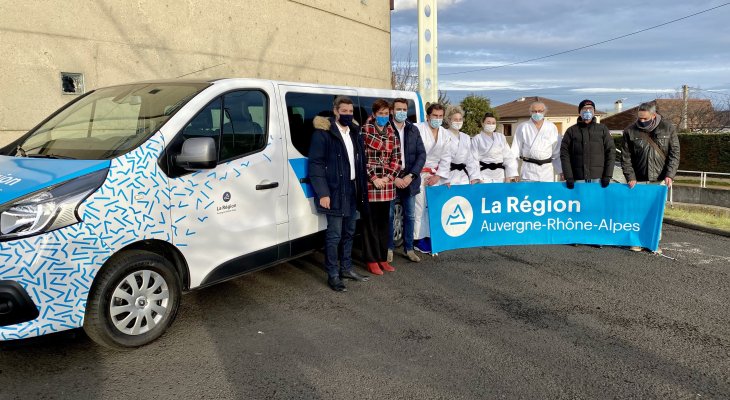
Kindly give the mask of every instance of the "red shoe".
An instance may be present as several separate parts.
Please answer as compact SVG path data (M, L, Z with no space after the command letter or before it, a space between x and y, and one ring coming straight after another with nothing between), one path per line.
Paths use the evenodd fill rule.
M379 264L382 269L383 270L389 272L394 272L396 269L392 266L386 261L387 262L380 262Z
M380 268L378 264L379 263L367 263L367 267L370 273L376 275L383 275L383 273Z

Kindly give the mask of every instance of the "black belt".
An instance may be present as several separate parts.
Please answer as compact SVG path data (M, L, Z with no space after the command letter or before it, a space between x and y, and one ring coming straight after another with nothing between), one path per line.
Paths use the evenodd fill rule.
M467 176L470 179L468 171L466 168L466 164L464 163L451 163L450 166L450 170L452 171L456 170L463 171Z
M552 160L551 158L539 160L525 157L520 157L520 159L526 162L533 163L533 164L542 165L552 162Z
M487 169L491 170L495 170L499 168L504 169L504 167L503 163L487 163L480 161L480 170L484 170Z

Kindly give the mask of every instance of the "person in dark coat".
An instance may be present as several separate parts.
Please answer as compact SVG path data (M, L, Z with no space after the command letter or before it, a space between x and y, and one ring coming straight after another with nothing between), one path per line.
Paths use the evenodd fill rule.
M353 119L353 101L347 97L341 96L334 100L334 118L316 117L313 122L315 129L312 139L308 158L309 178L315 194L315 204L318 212L327 215L327 224L325 254L325 265L328 275L328 284L334 291L347 291L342 279L349 279L357 281L364 281L368 279L352 270L352 249L357 217L356 210L363 211L367 205L367 187L363 141L358 127Z
M622 166L624 174L630 188L634 187L637 182L645 182L662 183L670 187L679 167L680 157L680 145L676 129L672 123L657 113L655 102L641 104L638 108L638 116L637 121L625 129L623 133Z
M426 158L426 152L418 128L407 120L408 106L407 100L403 98L396 98L391 107L393 119L391 123L401 147L401 171L394 183L396 187L396 197L400 202L403 212L403 225L402 223L405 256L412 262L421 262L414 249L415 196L420 192L421 180L421 172L424 166ZM392 262L394 247L394 209L395 201L391 202L389 221L388 262Z
M623 171L629 188L633 188L637 183L656 184L671 186L678 169L680 161L680 144L675 126L670 122L657 113L655 102L641 103L638 108L637 121L626 128L623 133L623 143L621 159ZM631 251L641 251L641 247L633 246ZM657 248L656 253L661 253L661 249Z
M576 181L599 182L605 189L609 184L613 173L615 157L615 146L609 130L605 125L596 122L595 115L595 103L590 100L584 100L578 105L580 116L576 124L568 128L562 139L560 156L564 177L568 188L573 189Z

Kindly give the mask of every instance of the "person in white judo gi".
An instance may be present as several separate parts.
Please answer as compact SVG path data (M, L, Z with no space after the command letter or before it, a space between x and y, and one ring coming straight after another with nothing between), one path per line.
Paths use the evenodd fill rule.
M497 125L497 120L494 114L487 112L482 119L482 131L471 139L471 148L474 159L479 163L480 169L480 178L483 183L493 183L512 182L517 180L518 171L517 160L510 147L503 133L496 131Z
M414 249L423 253L431 253L430 234L426 196L426 187L440 185L446 183L450 173L451 156L448 150L450 140L453 135L442 126L445 110L441 104L435 103L428 107L426 121L416 124L420 134L427 154L426 159L421 175L421 190L415 197Z
M446 118L449 134L451 134L450 143L448 150L451 156L451 161L449 166L450 172L445 184L448 185L455 185L480 183L480 172L478 163L471 151L471 138L465 133L461 131L464 119L464 111L459 107L453 107L448 110Z
M559 180L563 181L560 151L562 138L554 123L544 119L547 109L546 105L541 102L533 102L529 108L531 119L517 126L511 148L515 156L522 160L520 179L524 181L531 181L554 182L556 173Z

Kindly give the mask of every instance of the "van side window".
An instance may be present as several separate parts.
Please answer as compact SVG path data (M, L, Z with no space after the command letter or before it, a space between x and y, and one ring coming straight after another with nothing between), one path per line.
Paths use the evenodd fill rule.
M183 139L187 139L197 137L212 137L216 142L217 149L219 146L220 137L219 133L220 125L220 116L222 105L221 99L219 98L209 104L194 117L184 128L182 132Z
M219 158L220 162L236 158L262 150L266 147L268 140L267 120L268 116L268 99L263 92L255 90L231 92L223 96L222 132Z
M289 125L289 133L292 143L298 152L304 156L308 156L312 136L314 132L313 120L317 116L322 116L329 117L333 116L332 108L335 95L327 94L317 94L290 92L285 95L286 106Z
M355 107L355 118L362 122L364 124L367 119L372 113L372 104L381 97L368 97L360 96L359 99L359 105ZM414 123L418 122L416 112L415 102L411 99L407 99L408 103L408 120ZM382 98L388 101L392 106L393 98Z

